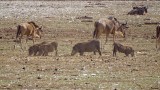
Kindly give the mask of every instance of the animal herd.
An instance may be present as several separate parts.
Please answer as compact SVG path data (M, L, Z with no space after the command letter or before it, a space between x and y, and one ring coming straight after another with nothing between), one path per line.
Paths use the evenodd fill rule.
M105 41L107 44L109 34L112 34L113 36L113 56L116 56L116 53L117 51L123 53L127 56L129 56L129 54L132 56L134 56L134 52L133 48L129 46L125 46L119 43L115 42L115 36L117 33L123 37L125 37L126 33L125 30L130 27L127 26L127 22L123 23L121 23L114 17L111 17L107 18L101 18L97 21L95 21L94 25L93 38L97 39L95 40L91 40L87 42L82 42L78 43L73 46L71 54L72 56L78 53L83 56L84 52L93 52L95 55L97 51L100 54L98 55L102 55L100 47L101 46L99 40L101 34L106 34L106 41ZM51 52L55 51L55 55L57 55L58 49L58 43L56 42L46 43L48 42L43 42L38 44L34 44L35 40L35 37L41 38L42 28L43 27L39 27L35 22L31 21L29 22L20 24L17 26L16 41L20 42L22 48L21 38L25 35L27 36L26 41L27 42L30 37L33 41L33 45L29 47L28 51L28 55L31 56L48 56L48 53ZM138 14L139 15L145 15L143 14L147 13L147 7L143 6L136 6L138 7L133 7L133 11L132 9L128 14L130 15L134 15ZM156 29L156 48L160 49L160 25L158 25Z

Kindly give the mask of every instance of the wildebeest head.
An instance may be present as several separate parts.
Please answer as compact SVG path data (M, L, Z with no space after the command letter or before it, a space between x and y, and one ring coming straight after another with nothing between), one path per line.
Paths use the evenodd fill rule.
M122 23L118 29L117 28L118 33L119 31L122 37L123 35L124 39L126 34L125 31L126 29L130 27L127 26L127 21L126 23Z
M41 27L37 27L36 30L36 37L41 38L43 30L42 32L42 25Z

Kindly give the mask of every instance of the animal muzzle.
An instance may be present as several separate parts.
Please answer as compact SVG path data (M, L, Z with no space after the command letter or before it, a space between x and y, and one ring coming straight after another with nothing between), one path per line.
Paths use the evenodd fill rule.
M71 56L73 56L77 53L76 52L75 50L72 50Z

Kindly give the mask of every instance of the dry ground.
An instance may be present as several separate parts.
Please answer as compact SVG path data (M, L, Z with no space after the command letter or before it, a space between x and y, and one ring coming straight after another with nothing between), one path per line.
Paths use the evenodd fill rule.
M159 7L160 2L113 2L105 1L101 2L97 1L52 1L31 1L27 2L17 1L1 1L0 4L0 49L0 89L43 89L51 90L56 89L65 90L63 89L70 90L74 89L83 90L151 90L160 90L160 51L157 51L155 47L155 33L156 25L144 25L145 20L156 21L160 21L160 5ZM105 46L104 44L105 36L101 36L100 40L104 47L102 52L102 56L97 55L93 55L93 53L87 53L83 56L79 56L78 54L74 56L70 56L71 51L74 44L80 42L87 41L92 39L92 35L94 28L94 22L100 18L106 18L109 16L115 16L119 21L123 22L127 21L129 25L129 29L127 31L127 37L125 40L122 38L117 38L116 41L121 43L125 45L129 45L133 47L135 51L135 57L125 57L125 55L121 53L117 53L117 57L112 57L112 53L113 45L112 36L110 36L109 40ZM38 24L43 26L43 30L44 30L42 39L36 39L36 43L39 43L43 41L51 42L52 41L57 41L59 45L58 48L58 56L54 56L54 54L45 57L35 56L28 56L27 48L32 45L32 40L25 44L25 38L23 47L24 45L25 50L23 52L18 45L13 49L16 30L16 26L20 23L28 21L34 21ZM143 16L129 16L125 14L132 8L133 3L138 4L144 4L149 6L148 13ZM83 15L84 16L92 17L92 19L82 19Z

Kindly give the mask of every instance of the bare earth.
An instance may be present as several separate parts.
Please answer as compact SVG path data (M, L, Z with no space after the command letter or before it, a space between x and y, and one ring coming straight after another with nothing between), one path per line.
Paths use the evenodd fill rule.
M155 35L156 25L143 25L148 20L158 22L160 21L160 2L156 2L152 1L148 2L137 2L125 1L120 2L111 1L113 2L105 1L60 1L13 1L1 1L0 4L0 71L0 89L26 89L51 90L55 89L66 90L114 90L160 90L160 51L157 51L155 47ZM109 16L115 16L119 21L123 22L127 21L130 28L126 31L127 33L127 38L125 39L117 36L116 41L126 45L132 46L135 51L135 57L125 57L125 55L121 53L117 53L117 57L112 56L113 43L112 39L112 35L110 35L108 43L104 45L105 35L101 36L100 39L102 46L104 47L102 51L102 56L96 55L92 53L87 53L83 56L78 56L80 55L70 56L72 48L76 43L85 41L92 40L92 35L94 28L94 22L100 18L106 18ZM54 53L50 53L50 55L45 57L41 56L28 56L28 47L32 45L32 40L25 44L25 37L23 40L23 47L26 48L22 51L18 44L15 49L13 48L15 43L14 42L16 34L16 26L23 22L27 22L29 21L35 21L39 25L43 25L43 35L42 39L36 39L36 44L45 41L50 42L55 41L59 43L58 50L58 56L55 56ZM138 5L144 4L149 6L148 13L143 16L130 16L125 14L132 9L133 2ZM88 19L82 17L92 17Z

